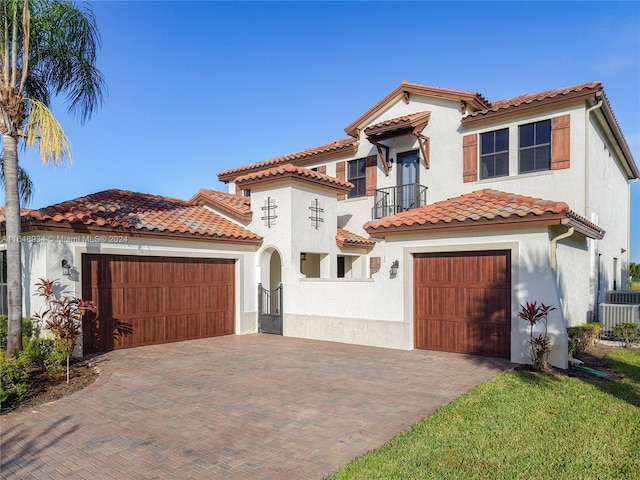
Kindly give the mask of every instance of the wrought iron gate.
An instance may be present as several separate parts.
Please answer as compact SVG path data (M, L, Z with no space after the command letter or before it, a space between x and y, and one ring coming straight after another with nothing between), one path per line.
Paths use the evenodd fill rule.
M281 282L275 290L270 290L264 289L261 283L258 286L259 329L259 333L267 333L283 335L283 315L282 311L283 299L283 286Z

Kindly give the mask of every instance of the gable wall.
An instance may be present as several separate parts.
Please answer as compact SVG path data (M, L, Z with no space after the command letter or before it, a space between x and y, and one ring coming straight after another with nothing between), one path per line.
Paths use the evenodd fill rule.
M594 245L595 267L594 277L595 289L598 293L595 299L596 303L604 302L604 292L613 288L613 279L617 278L617 289L625 289L627 282L630 217L630 186L614 149L604 134L602 129L595 119L598 113L594 112L591 117L589 135L589 217L607 231L605 237ZM616 271L614 273L614 258L618 258Z

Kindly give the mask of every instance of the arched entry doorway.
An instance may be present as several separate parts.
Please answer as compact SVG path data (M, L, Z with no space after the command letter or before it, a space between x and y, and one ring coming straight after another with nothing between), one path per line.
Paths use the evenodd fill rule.
M269 333L283 335L283 314L282 310L283 302L282 269L282 263L281 256L277 249L270 247L262 251L260 265L260 282L258 286L258 329L260 333Z

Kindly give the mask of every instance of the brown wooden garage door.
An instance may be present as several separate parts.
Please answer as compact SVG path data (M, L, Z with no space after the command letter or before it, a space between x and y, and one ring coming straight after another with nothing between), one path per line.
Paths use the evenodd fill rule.
M414 255L414 298L415 348L447 351L490 356L510 357L511 291L511 264L510 251L489 251L483 252L431 253Z
M83 254L82 261L83 297L97 304L97 313L84 315L83 327L84 349L86 353L230 334L234 333L234 260L191 258L88 254Z

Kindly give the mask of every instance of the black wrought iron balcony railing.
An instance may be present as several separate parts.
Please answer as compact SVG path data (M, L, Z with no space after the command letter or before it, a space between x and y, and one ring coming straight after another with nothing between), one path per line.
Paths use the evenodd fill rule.
M427 187L416 183L411 183L398 186L376 189L374 196L374 205L372 211L372 218L377 219L424 206L427 202Z

